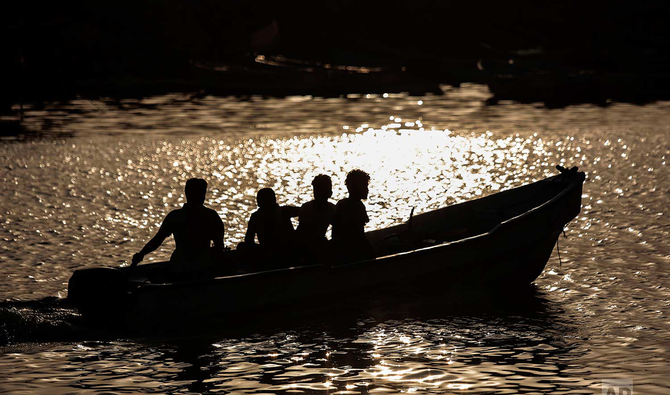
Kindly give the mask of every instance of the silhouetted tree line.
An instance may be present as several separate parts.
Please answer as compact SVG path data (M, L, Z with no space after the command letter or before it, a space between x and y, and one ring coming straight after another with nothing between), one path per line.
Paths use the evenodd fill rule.
M64 0L48 2L25 0L4 4L0 19L3 35L0 76L3 85L2 104L25 96L62 97L72 94L73 81L121 79L179 80L193 78L192 61L225 62L242 62L255 52L344 64L387 65L406 65L416 72L429 74L434 78L468 79L472 74L465 73L460 78L458 67L474 68L477 59L504 59L521 56L541 61L559 62L568 67L635 73L667 71L670 67L670 10L665 1L582 1L542 2L526 0L472 2L468 1L408 0L393 2L378 0L309 1L177 0L100 1ZM468 61L454 63L455 58Z

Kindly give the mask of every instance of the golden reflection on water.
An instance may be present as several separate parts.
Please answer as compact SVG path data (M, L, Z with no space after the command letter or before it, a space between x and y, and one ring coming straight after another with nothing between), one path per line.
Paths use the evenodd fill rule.
M365 169L371 176L370 196L366 203L370 218L369 230L404 222L413 208L419 213L525 184L555 173L554 164L579 165L591 159L584 151L578 164L570 158L575 150L584 150L589 144L569 136L547 140L536 133L511 134L453 131L432 126L423 118L387 116L384 123L361 122L348 127L343 114L339 132L298 134L282 133L253 134L243 133L152 136L105 136L87 139L33 141L23 145L4 146L10 163L2 170L16 202L28 200L27 215L42 222L34 227L42 232L35 243L49 243L55 246L53 259L67 267L55 274L64 286L71 269L102 264L113 266L124 263L152 236L168 212L184 204L183 185L189 177L203 177L209 181L208 205L219 213L226 226L225 243L232 248L243 239L249 215L256 209L255 194L262 187L275 188L280 204L299 205L312 199L311 179L322 172L334 178L333 202L345 197L344 177L353 168ZM170 238L160 249L148 257L148 261L168 259L174 246ZM97 247L71 250L67 243L92 245ZM10 240L33 240L35 235L21 235ZM43 183L33 182L31 178L48 180ZM18 216L19 211L12 211L11 218ZM42 229L54 229L45 234Z
M344 175L356 166L372 173L371 196L366 203L371 218L370 229L406 221L412 206L420 212L518 186L555 173L554 165L578 166L587 173L581 214L567 227L568 240L560 239L562 266L554 254L536 285L548 303L538 322L523 315L499 322L489 316L411 321L381 320L326 339L316 332L299 339L286 335L265 334L247 339L217 340L216 346L178 360L167 344L166 350L138 342L127 345L107 342L42 344L0 354L0 361L9 390L93 390L187 392L186 386L195 379L222 391L270 392L296 390L327 393L422 392L563 392L589 393L599 389L600 379L616 374L636 379L636 392L667 393L667 339L668 275L667 213L668 103L641 107L615 104L605 109L583 106L551 111L524 105L482 106L480 93L462 88L460 97L360 97L348 99L250 100L207 98L201 101L176 101L168 97L136 103L137 111L107 107L105 112L27 113L26 123L38 129L49 124L73 131L69 136L20 141L0 145L3 209L0 219L1 243L0 292L4 297L31 300L46 296L65 296L69 274L78 267L115 266L129 259L153 234L167 213L184 203L183 184L189 177L202 176L211 183L207 204L218 211L226 223L226 244L240 242L259 187L274 187L282 204L299 204L311 199L310 179L321 172L334 176L335 200L345 197ZM5 328L16 338L22 339L26 320ZM152 259L167 259L173 246L168 242ZM52 323L40 316L42 329L51 333ZM393 109L393 113L378 114L380 108ZM206 380L197 374L208 370Z
M371 217L370 229L388 226L406 219L413 207L420 212L478 197L520 184L518 179L527 173L534 174L523 181L530 182L542 175L535 169L547 166L547 152L541 139L512 136L494 140L490 132L479 135L459 136L447 130L424 130L419 120L401 125L396 117L393 122L375 129L364 124L354 132L333 136L306 136L299 138L258 138L241 140L232 146L229 141L205 138L180 149L179 156L184 158L183 162L174 162L178 178L184 179L191 175L201 174L212 181L208 203L227 219L230 231L227 240L234 244L243 238L245 214L255 209L254 196L258 189L268 186L276 190L280 204L299 205L311 199L311 179L318 174L329 174L333 179L335 201L346 196L344 182L347 172L355 168L363 169L371 174L370 196L366 204ZM231 208L230 202L235 202L240 222L230 224ZM174 151L168 148L165 155L172 156ZM524 170L507 173L511 168ZM181 163L192 163L195 168Z
M542 172L538 170L549 166L548 153L542 140L532 136L525 138L514 136L495 139L491 132L474 135L457 135L448 130L424 129L421 120L407 122L391 117L393 121L376 129L364 123L352 133L293 137L261 137L236 140L203 137L194 140L166 141L138 147L140 156L116 171L117 176L132 183L135 177L141 196L147 203L140 218L133 211L115 212L105 219L110 222L127 224L137 229L156 228L170 209L180 206L185 200L181 187L186 179L197 176L209 179L210 187L207 204L223 217L227 227L226 241L232 246L243 239L247 217L255 208L255 194L260 188L270 187L276 190L280 204L299 205L312 199L310 183L313 177L322 173L331 175L334 185L334 201L346 196L344 182L347 172L355 168L363 169L371 174L370 197L366 203L371 220L367 228L374 229L395 224L407 219L412 208L420 212L471 199L541 178ZM109 170L93 168L93 174L110 175ZM172 166L161 167L166 162Z

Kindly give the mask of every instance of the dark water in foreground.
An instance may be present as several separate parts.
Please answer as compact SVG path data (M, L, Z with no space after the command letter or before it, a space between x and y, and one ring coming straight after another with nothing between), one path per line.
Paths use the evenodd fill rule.
M332 99L249 99L204 98L193 102L177 95L114 104L75 102L28 111L25 125L32 133L0 142L1 209L0 214L0 297L6 301L0 308L0 393L189 393L212 392L285 393L600 393L604 379L633 380L635 394L670 393L670 288L670 222L667 211L670 182L666 165L670 150L670 105L666 102L639 107L615 104L609 107L575 106L555 111L518 103L487 107L481 103L489 95L473 85L440 97L375 96ZM518 296L471 300L420 301L356 306L317 315L290 310L278 323L250 327L228 326L161 338L140 339L85 329L77 315L44 297L65 297L68 278L74 268L121 265L143 246L167 212L183 203L182 183L191 176L204 176L210 180L209 206L217 210L226 224L226 243L231 246L241 240L256 190L263 185L275 188L282 203L297 204L310 198L309 180L321 171L334 175L336 200L344 196L343 177L350 168L361 167L371 172L370 229L404 221L413 207L420 212L528 183L554 173L555 164L574 165L587 172L582 212L568 227L560 241L561 263L555 253L533 289ZM173 246L170 242L152 258L165 260Z

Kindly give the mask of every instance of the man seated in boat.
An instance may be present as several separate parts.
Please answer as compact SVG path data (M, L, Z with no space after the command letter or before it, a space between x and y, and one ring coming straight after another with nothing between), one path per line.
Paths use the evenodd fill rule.
M315 176L311 184L313 188L314 200L303 204L300 208L299 213L299 224L297 230L299 249L301 253L303 263L315 263L322 260L320 259L327 247L327 242L326 233L329 227L333 222L335 210L335 205L327 200L332 196L332 182L330 177L323 174Z
M192 178L186 182L185 189L186 203L182 208L171 211L166 217L156 235L146 244L142 250L133 256L130 272L149 253L156 250L168 236L174 235L176 247L167 266L161 272L158 277L165 281L174 281L187 280L204 276L207 272L211 270L214 262L221 262L224 248L224 224L215 210L205 207L204 203L207 190L207 183L204 179Z
M295 240L294 229L290 218L299 216L299 208L292 206L281 206L277 204L274 190L270 188L262 188L257 194L257 201L258 209L250 217L244 242L237 246L242 256L242 260L255 266L259 269L270 269L283 267L289 264ZM258 238L258 244L254 241Z
M338 262L350 262L371 259L377 255L374 248L366 237L364 227L369 220L365 206L362 201L368 198L370 176L363 170L356 169L348 172L345 183L350 196L339 201L336 206L334 215L332 237L332 246Z

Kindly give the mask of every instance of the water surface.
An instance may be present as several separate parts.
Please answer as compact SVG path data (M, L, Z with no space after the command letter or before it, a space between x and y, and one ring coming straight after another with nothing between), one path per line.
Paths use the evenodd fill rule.
M177 95L113 102L75 101L28 109L23 126L28 132L0 143L1 208L0 213L0 297L7 301L0 310L5 347L0 357L0 391L15 393L140 392L359 393L599 393L603 379L633 379L636 393L668 393L670 264L667 160L670 153L670 102L638 106L619 104L602 107L586 105L550 110L539 106L508 103L485 107L486 90L474 85L437 96L376 95L341 98L193 98ZM335 200L345 196L344 177L352 168L363 168L372 175L371 192L367 203L371 229L404 222L413 208L421 212L512 188L555 174L554 165L577 166L587 173L581 214L566 227L566 237L559 240L560 258L554 253L532 292L508 301L443 301L429 306L413 303L347 310L338 317L311 316L292 319L300 311L289 312L281 324L230 332L229 328L162 339L133 339L87 331L71 311L35 307L33 301L66 296L68 276L77 268L124 265L156 231L166 213L184 203L183 184L189 177L202 176L211 183L207 203L221 215L226 225L226 245L233 246L241 239L259 187L273 187L281 204L299 204L311 198L311 177L322 172L333 176ZM165 260L174 246L171 241L146 259Z

